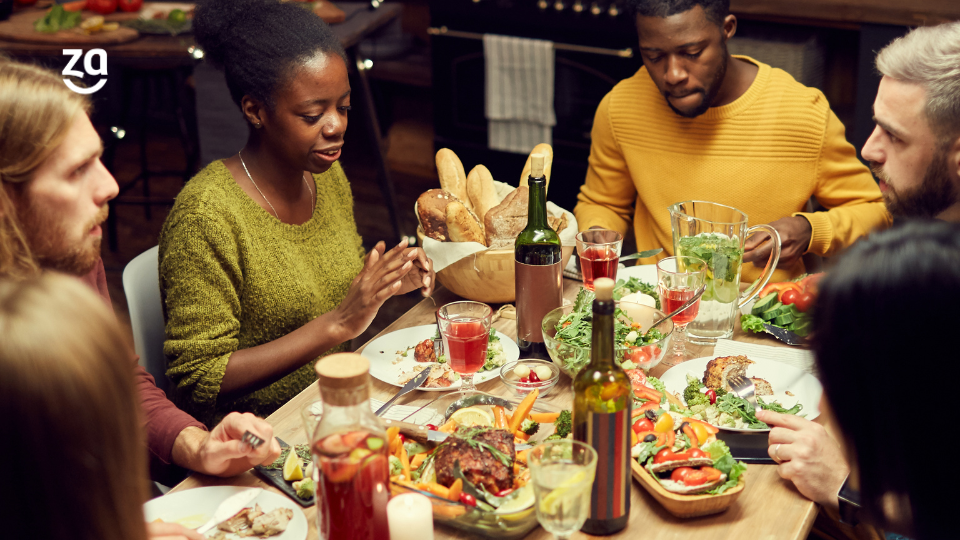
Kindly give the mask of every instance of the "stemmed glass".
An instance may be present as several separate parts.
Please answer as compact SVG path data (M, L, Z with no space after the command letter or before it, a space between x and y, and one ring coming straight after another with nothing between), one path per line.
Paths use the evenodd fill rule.
M699 258L686 256L676 256L662 259L657 263L658 289L662 310L666 313L670 313L692 298L695 294L704 284L705 278L706 262ZM682 361L685 357L686 338L685 334L686 326L696 318L699 311L700 299L672 318L675 328L673 335L673 345L670 354Z
M583 526L589 514L592 488L596 471L597 453L593 448L583 442L568 440L557 440L543 443L532 449L527 456L536 500L536 511L538 520L544 529L563 540L568 538Z
M590 290L594 290L594 280L601 277L607 277L616 281L617 272L622 245L622 235L616 231L604 229L589 229L577 234L576 241L583 279L584 287Z
M437 319L443 342L443 346L452 370L461 376L461 392L475 391L474 374L482 368L486 360L489 335L492 322L493 309L486 304L472 301L461 301L444 305L437 311Z

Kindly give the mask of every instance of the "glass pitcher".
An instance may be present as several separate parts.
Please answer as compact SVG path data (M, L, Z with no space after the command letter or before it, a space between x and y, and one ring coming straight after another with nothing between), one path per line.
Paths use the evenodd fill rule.
M669 206L675 255L696 257L704 260L709 264L705 281L706 289L701 299L699 314L687 327L687 334L693 343L712 346L718 339L732 337L739 309L753 298L769 281L778 263L781 247L780 237L775 229L765 224L748 227L748 216L736 208L711 202L699 201L685 201ZM750 235L765 230L772 238L774 243L772 253L760 277L741 294L740 289L740 278L744 243Z

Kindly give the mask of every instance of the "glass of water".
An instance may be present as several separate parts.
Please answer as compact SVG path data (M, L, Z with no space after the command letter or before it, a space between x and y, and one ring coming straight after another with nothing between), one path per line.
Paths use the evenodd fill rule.
M528 455L528 459L536 500L536 511L538 520L543 527L559 539L566 539L581 528L589 515L592 488L596 471L597 455L593 448L581 442L564 439L545 442L532 449Z

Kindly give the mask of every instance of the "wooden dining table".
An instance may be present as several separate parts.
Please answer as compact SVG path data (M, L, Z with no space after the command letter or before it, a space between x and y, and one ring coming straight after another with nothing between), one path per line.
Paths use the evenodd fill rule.
M779 478L776 465L751 464L747 469L745 490L730 509L720 514L688 519L677 518L668 513L636 482L632 482L631 511L628 528L607 538L632 538L641 536L646 540L664 540L694 537L698 540L727 540L748 538L805 539L819 510L816 504L802 496L790 482ZM267 418L274 428L274 434L291 445L307 443L300 410L321 397L315 382ZM424 299L374 338L401 329L427 324L435 324L435 311L439 306L462 299L440 286L430 298ZM170 491L176 492L199 487L225 485L259 487L282 493L253 472L253 470L231 478L222 478L193 474ZM537 401L544 401L554 408L571 409L572 405L571 379L561 374L559 388ZM398 391L398 387L371 378L371 398L386 402ZM426 405L437 397L437 392L414 391L399 399L397 404L416 406ZM512 398L510 391L498 378L476 385L480 391ZM474 538L472 534L437 524L434 537L439 540ZM738 325L733 340L771 345L783 345L768 336L745 335ZM516 320L501 318L492 323L496 330L516 338ZM713 346L700 346L687 343L686 359L711 356ZM309 525L308 540L318 538L315 506L304 509ZM582 284L577 281L564 279L564 297L573 300ZM548 540L553 536L539 526L528 534L527 540ZM649 372L656 377L673 365L667 359ZM817 420L831 430L831 422L822 414ZM594 538L578 531L572 538Z

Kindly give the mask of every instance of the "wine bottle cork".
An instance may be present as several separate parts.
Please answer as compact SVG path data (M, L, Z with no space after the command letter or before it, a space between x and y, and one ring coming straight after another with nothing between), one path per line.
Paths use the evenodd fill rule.
M612 279L604 277L602 278L597 278L594 282L595 295L598 300L605 301L610 301L613 297L613 290L615 283Z
M544 164L545 158L543 154L536 153L531 155L531 171L530 176L533 178L540 178L544 176Z

